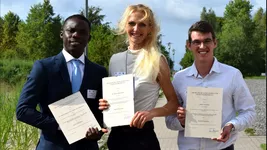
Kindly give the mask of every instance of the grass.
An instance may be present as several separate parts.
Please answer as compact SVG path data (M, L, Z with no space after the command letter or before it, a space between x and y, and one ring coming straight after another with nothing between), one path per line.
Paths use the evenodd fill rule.
M262 150L266 150L266 144L261 144L260 146Z
M0 150L30 150L35 148L39 138L39 131L38 129L34 127L16 120L15 112L16 110L17 101L18 101L22 86L23 86L24 82L20 82L16 85L12 85L12 86L6 82L4 82L0 80L0 142ZM106 144L107 138L104 134L102 138L102 139L99 144L100 144L100 150L107 150L107 146Z
M17 122L15 114L17 102L21 90L22 84L18 84L18 85L13 87L9 86L5 83L0 82L0 90L1 88L0 95L0 145L0 149L3 150L23 150L34 149L35 146L37 142L39 136L39 132L38 129L31 126L18 121Z
M255 129L251 128L247 128L246 130L245 128L245 133L250 136L255 136Z
M245 79L266 79L266 76L252 76L250 77L245 77Z

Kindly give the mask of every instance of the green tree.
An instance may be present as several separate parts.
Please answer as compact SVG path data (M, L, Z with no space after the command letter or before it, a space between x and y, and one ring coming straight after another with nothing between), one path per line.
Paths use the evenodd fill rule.
M265 64L265 65L261 65L260 71L262 72L266 72L265 67L266 63L266 11L264 12L265 11L261 8L259 8L257 12L255 14L253 18L253 21L256 25L256 29L254 35L254 37L259 45L257 46L258 50L256 50L260 53L260 57L257 59L260 59L262 62L262 64Z
M100 13L102 10L100 7L90 6L88 8L88 18L87 18L92 24L93 25L102 25L102 23L105 17L105 15L101 15ZM84 9L79 13L84 14Z
M161 52L165 57L166 58L170 69L173 70L174 65L174 61L170 58L169 49L167 52L166 45L165 47L162 43L162 36L164 35L160 34L159 34L157 38L157 42Z
M99 64L104 66L107 68L108 68L110 57L113 56L111 55L120 51L123 51L127 49L127 46L125 42L124 41L124 37L113 34L111 29L109 25L107 24L102 24L104 25L100 25L94 26L92 32L91 30L91 35L92 37L90 43L89 41L88 50L88 58L92 61Z
M34 59L38 59L54 55L62 50L62 41L59 37L62 25L61 22L61 17L58 15L54 17L53 7L51 5L49 0L44 0L42 5L41 3L32 6L28 15L25 23L21 23L19 26L19 31L16 39L18 44L18 49L19 47L21 57L26 58Z
M245 0L234 0L229 2L224 13L224 22L222 28L222 32L219 37L220 43L217 49L217 57L220 61L233 66L241 70L244 76L256 75L260 75L260 67L261 63L258 58L260 53L257 50L258 45L256 40L253 36L255 31L255 24L252 22L250 13L252 6L249 1Z
M114 34L109 24L110 23L103 23L103 22L105 15L100 14L102 10L101 8L93 6L88 7L88 19L92 24L91 36L92 36L91 40L88 45L88 58L92 61L108 68L110 57L115 53L126 50L127 49L127 45L126 45L124 36L119 36ZM82 10L80 14L84 14L84 10Z
M1 51L1 57L9 58L16 57L17 53L16 48L16 35L18 31L18 26L21 20L20 20L19 16L10 11L4 16L4 22L2 28L2 36L0 46L2 50Z
M4 23L4 20L2 19L2 17L0 17L0 44L2 42L2 35L3 35L3 23ZM1 49L0 49L0 52L1 52ZM2 48L0 47L0 48Z
M215 33L219 35L222 31L222 27L224 22L224 18L222 17L216 17L216 22L217 22L215 31L217 32Z
M216 30L217 28L217 18L215 13L212 9L211 7L208 11L208 13L205 7L203 7L200 17L200 19L208 22L212 25L213 29Z
M185 53L183 58L181 59L180 64L181 65L183 69L188 67L192 65L194 61L194 58L192 52L190 50L186 49L186 53Z
M183 69L188 67L192 65L194 61L194 58L192 52L188 49L186 45L185 46L185 51L186 51L183 58L181 60L179 64L181 65ZM187 39L186 44L188 41Z
M170 70L171 70L175 69L172 67L174 67L174 63L172 59L170 57L169 51L167 51L166 46L162 45L159 45L161 53L164 55L167 60L167 61L169 65Z

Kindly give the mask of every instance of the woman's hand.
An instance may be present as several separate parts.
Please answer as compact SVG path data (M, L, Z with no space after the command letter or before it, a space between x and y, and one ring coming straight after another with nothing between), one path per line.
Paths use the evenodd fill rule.
M103 99L99 99L99 110L105 110L109 108L109 104L108 104L107 100Z
M153 113L149 111L139 111L137 112L136 112L130 124L130 127L135 127L140 129L143 128L144 124L148 121L152 120L154 117Z

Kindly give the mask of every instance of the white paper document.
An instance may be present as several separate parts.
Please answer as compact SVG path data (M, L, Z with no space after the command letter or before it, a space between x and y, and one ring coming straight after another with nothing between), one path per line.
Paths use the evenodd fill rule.
M126 74L128 75L123 75L115 77L107 77L102 79L103 89L103 99L107 100L109 104L110 105L108 109L103 111L104 121L105 125L108 127L121 126L125 125L129 125L134 115L134 78L132 74Z
M102 129L101 128L92 112L91 111L80 92L77 92L65 98L53 103L49 105L48 106L59 125L69 144L71 144L81 139L85 138L86 133L90 126L91 127L96 127L100 130Z
M223 89L221 88L215 88L193 87L188 87L187 90L187 99L186 110L185 131L185 137L211 138L215 138L219 137L221 129L222 113L222 105Z

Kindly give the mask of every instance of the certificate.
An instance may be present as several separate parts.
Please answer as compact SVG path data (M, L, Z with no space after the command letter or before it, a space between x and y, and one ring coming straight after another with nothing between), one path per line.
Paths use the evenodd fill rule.
M223 89L221 88L215 88L193 87L188 87L187 90L187 99L186 110L185 131L185 137L212 138L217 138L220 134L221 129L222 113L222 105Z
M97 121L83 97L80 92L78 92L60 100L49 105L48 106L59 125L61 129L69 144L71 144L81 139L85 138L86 133L89 127L96 127L100 130L101 128Z
M103 116L105 125L108 127L121 126L125 125L129 125L134 115L134 78L132 74L126 74L128 75L123 75L115 77L107 77L102 79L103 89L103 98L108 101L109 105L108 109L103 111Z

